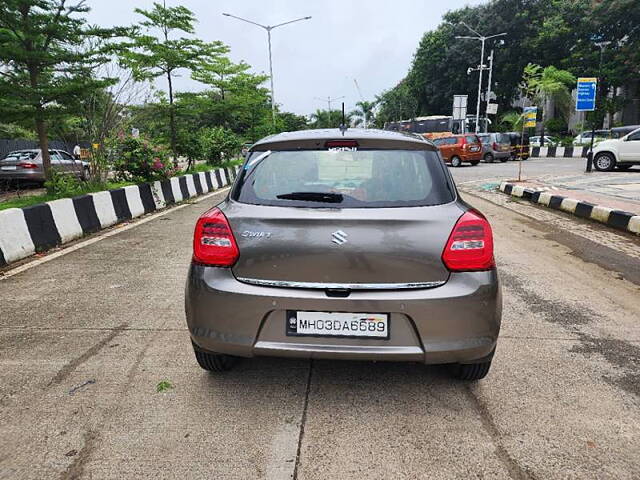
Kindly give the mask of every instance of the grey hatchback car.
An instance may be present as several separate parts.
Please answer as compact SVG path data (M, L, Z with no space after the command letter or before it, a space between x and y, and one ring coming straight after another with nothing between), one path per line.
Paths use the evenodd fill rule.
M492 231L487 219L460 199L450 175L432 142L406 134L388 131L329 129L284 133L268 137L253 145L227 199L198 218L193 239L193 256L186 285L186 318L197 361L207 371L229 370L238 357L269 356L365 360L416 361L428 364L450 364L454 377L477 381L488 373L496 346L501 322L501 292L494 259Z
M483 160L487 163L492 163L496 160L503 162L508 161L511 155L511 144L509 136L507 134L499 133L478 134L483 146Z

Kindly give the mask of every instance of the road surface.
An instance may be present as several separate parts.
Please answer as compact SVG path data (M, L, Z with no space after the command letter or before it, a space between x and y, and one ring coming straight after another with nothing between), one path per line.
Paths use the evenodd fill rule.
M244 361L233 371L219 376L200 371L193 356L183 314L183 287L190 256L193 225L200 214L223 197L220 192L199 202L166 211L129 227L114 230L90 244L81 243L0 280L0 479L84 478L103 479L141 478L398 479L499 478L510 479L597 478L638 479L640 464L640 245L636 238L492 194L467 194L466 199L486 214L494 226L498 262L504 290L503 330L492 370L487 378L473 385L449 379L444 368L410 364L256 358ZM482 166L488 172L505 166L498 164ZM158 383L167 382L165 391L157 392Z

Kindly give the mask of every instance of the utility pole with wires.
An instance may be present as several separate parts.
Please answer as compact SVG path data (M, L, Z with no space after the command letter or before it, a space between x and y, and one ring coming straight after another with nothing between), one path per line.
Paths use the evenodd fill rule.
M333 97L327 96L326 98L316 97L314 97L314 99L322 101L326 101L328 106L328 121L330 125L331 123L331 103L337 100L339 100L345 98L344 96L337 97Z

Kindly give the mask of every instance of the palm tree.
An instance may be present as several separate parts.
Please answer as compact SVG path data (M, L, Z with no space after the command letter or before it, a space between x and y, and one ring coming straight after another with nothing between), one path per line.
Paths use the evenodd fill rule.
M570 89L575 85L576 79L574 75L567 71L558 69L554 66L550 66L543 68L539 65L529 64L524 69L523 81L520 86L526 96L539 105L539 109L543 109L546 103L550 100L554 104L563 120L568 121L570 115L572 98ZM547 116L554 112L546 112Z
M328 110L318 109L310 115L311 124L310 124L311 128L338 128L342 122L342 112L339 110ZM346 126L350 124L352 112L345 115L345 120Z
M500 119L501 124L506 125L509 131L518 131L522 129L523 114L519 112L515 111L511 111L502 115Z
M359 126L365 124L368 128L373 122L374 117L373 110L378 102L371 102L362 100L356 103L357 108L353 110L350 114L354 126Z

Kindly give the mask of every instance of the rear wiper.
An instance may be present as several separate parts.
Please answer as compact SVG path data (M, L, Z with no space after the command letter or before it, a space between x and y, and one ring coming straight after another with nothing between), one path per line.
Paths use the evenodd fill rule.
M339 193L323 192L293 192L285 194L277 195L277 199L296 200L302 200L315 202L334 203L341 203L344 199L343 195Z

